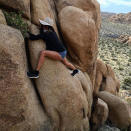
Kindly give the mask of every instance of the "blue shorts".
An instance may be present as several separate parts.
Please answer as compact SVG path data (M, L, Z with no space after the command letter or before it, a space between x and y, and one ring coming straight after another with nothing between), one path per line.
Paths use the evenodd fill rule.
M58 52L64 60L65 56L66 58L67 51L66 50L62 52Z

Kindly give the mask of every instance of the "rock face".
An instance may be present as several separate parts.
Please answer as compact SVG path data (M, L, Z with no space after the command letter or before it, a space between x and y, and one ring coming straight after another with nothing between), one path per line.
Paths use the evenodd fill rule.
M92 81L92 83L94 82L95 72L95 65L97 54L97 28L96 28L94 20L85 12L81 9L74 7L70 6L66 6L68 7L63 8L60 13L59 15L60 23L62 31L63 36L68 48L70 58L73 63L79 68L83 71L87 71Z
M54 21L55 22L55 12L54 14L55 10L54 8L53 10L53 6L50 5L53 5L53 1L45 0L32 0L31 3L31 15L32 23L38 25L40 25L39 20L39 19L44 20L44 18L49 17L51 17ZM54 27L56 31L57 31L56 23L54 26Z
M109 65L104 64L101 60L97 60L96 73L95 89L94 90L95 93L99 91L106 91L111 93L115 95L117 95L118 92L120 87L120 84L118 80L115 76L114 72Z
M98 129L99 129L99 127L103 126L106 121L108 117L109 110L107 105L103 100L99 99L98 99L94 102L93 106L93 110L91 119L91 123L92 129L90 130L95 131Z
M54 61L50 59L46 58L45 62L40 71L40 78L36 80L37 87L39 91L42 101L45 107L47 113L50 117L53 125L53 130L58 130L62 131L69 130L67 131L76 130L84 130L84 129L88 131L89 125L88 119L90 114L92 102L91 95L92 93L91 88L93 88L89 85L90 81L88 82L83 73L81 72L77 75L74 77L72 77L69 71L62 63L58 61ZM32 41L29 43L31 55L31 59L33 67L34 69L36 66L36 64L39 57L39 54L43 47L44 50L44 43L41 41ZM37 33L37 30L32 25L31 29L33 33Z
M40 78L35 80L36 88L26 76L27 68L27 60L26 62L24 39L19 31L6 25L5 19L0 10L0 34L0 130L5 131L11 130L12 131L59 131L89 131L90 126L89 121L91 118L94 127L92 131L98 129L98 127L104 124L108 117L112 122L112 123L121 128L129 126L131 121L130 115L131 115L126 103L115 96L119 90L119 83L114 74L110 66L106 65L97 59L98 47L97 48L98 38L98 34L100 26L100 7L96 0L22 0L15 0L17 1L9 0L0 0L0 4L4 9L6 8L13 11L21 11L24 13L23 18L28 23L30 30L33 34L39 34L39 19L43 19L46 17L51 17L54 21L54 29L58 34L58 29L56 25L56 20L60 25L61 33L64 39L64 41L68 49L68 57L73 64L81 70L80 72L73 77L70 70L60 61L55 61L46 57L43 65L40 71ZM35 69L37 65L39 57L41 51L45 49L45 43L41 40L30 41L27 42L29 47L30 58L33 69ZM93 100L93 91L99 98L97 101ZM120 110L117 109L119 105ZM95 106L94 110L91 109ZM56 11L55 5L57 7Z
M102 91L98 93L98 97L106 102L109 108L109 120L117 127L122 128L126 128L130 126L131 124L131 111L127 103L119 98L119 97L112 95L112 94L105 91Z
M3 131L15 130L20 131L26 130L30 131L35 130L35 131L39 130L43 130L47 128L46 127L50 128L50 125L46 115L45 114L37 96L33 86L29 80L26 76L27 67L26 63L26 59L24 45L24 40L20 32L20 31L17 30L7 26L0 24L0 76L0 130Z
M98 3L94 0L57 0L56 4L57 6L59 17L62 33L69 52L69 57L72 62L79 68L83 71L87 71L87 72L89 75L92 82L93 87L94 87L96 63L97 51L97 45L98 31L100 27L100 21L101 23L100 16L100 8Z
M6 21L5 17L1 9L0 12L0 24L5 24L6 25L7 24Z
M30 0L14 0L16 1L12 0L5 0L7 1L3 0L0 0L0 5L6 7L7 9L11 9L19 11L22 11L26 18L27 17L29 20L30 18Z
M92 82L93 86L94 87L96 63L97 51L97 45L98 31L100 27L100 8L98 3L94 0L57 0L56 4L58 10L60 23L63 36L69 52L69 57L72 62L79 68L83 71L87 71L87 72L89 75Z

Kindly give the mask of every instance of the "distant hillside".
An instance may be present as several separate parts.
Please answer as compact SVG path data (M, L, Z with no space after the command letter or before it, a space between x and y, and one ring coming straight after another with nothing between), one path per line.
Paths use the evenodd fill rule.
M115 22L124 23L131 24L131 12L130 12L126 14L122 13L118 14L116 14L110 17L109 19L111 22Z
M105 12L101 12L102 19L103 18L109 18L114 15L117 15L115 13Z

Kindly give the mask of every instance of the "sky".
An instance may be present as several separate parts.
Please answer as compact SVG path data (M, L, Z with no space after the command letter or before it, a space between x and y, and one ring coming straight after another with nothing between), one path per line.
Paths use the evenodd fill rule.
M98 0L98 2L99 2L101 7L101 11L105 12L120 13L126 13L131 12L131 0Z

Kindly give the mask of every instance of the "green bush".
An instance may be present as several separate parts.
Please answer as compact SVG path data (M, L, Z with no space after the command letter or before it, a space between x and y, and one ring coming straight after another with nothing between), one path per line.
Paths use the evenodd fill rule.
M22 12L17 12L19 13L13 12L11 12L3 11L4 14L8 25L20 30L24 38L26 36L28 29L28 24L24 22L23 18L22 17Z
M126 77L128 78L124 79L124 84L131 87L131 77Z

